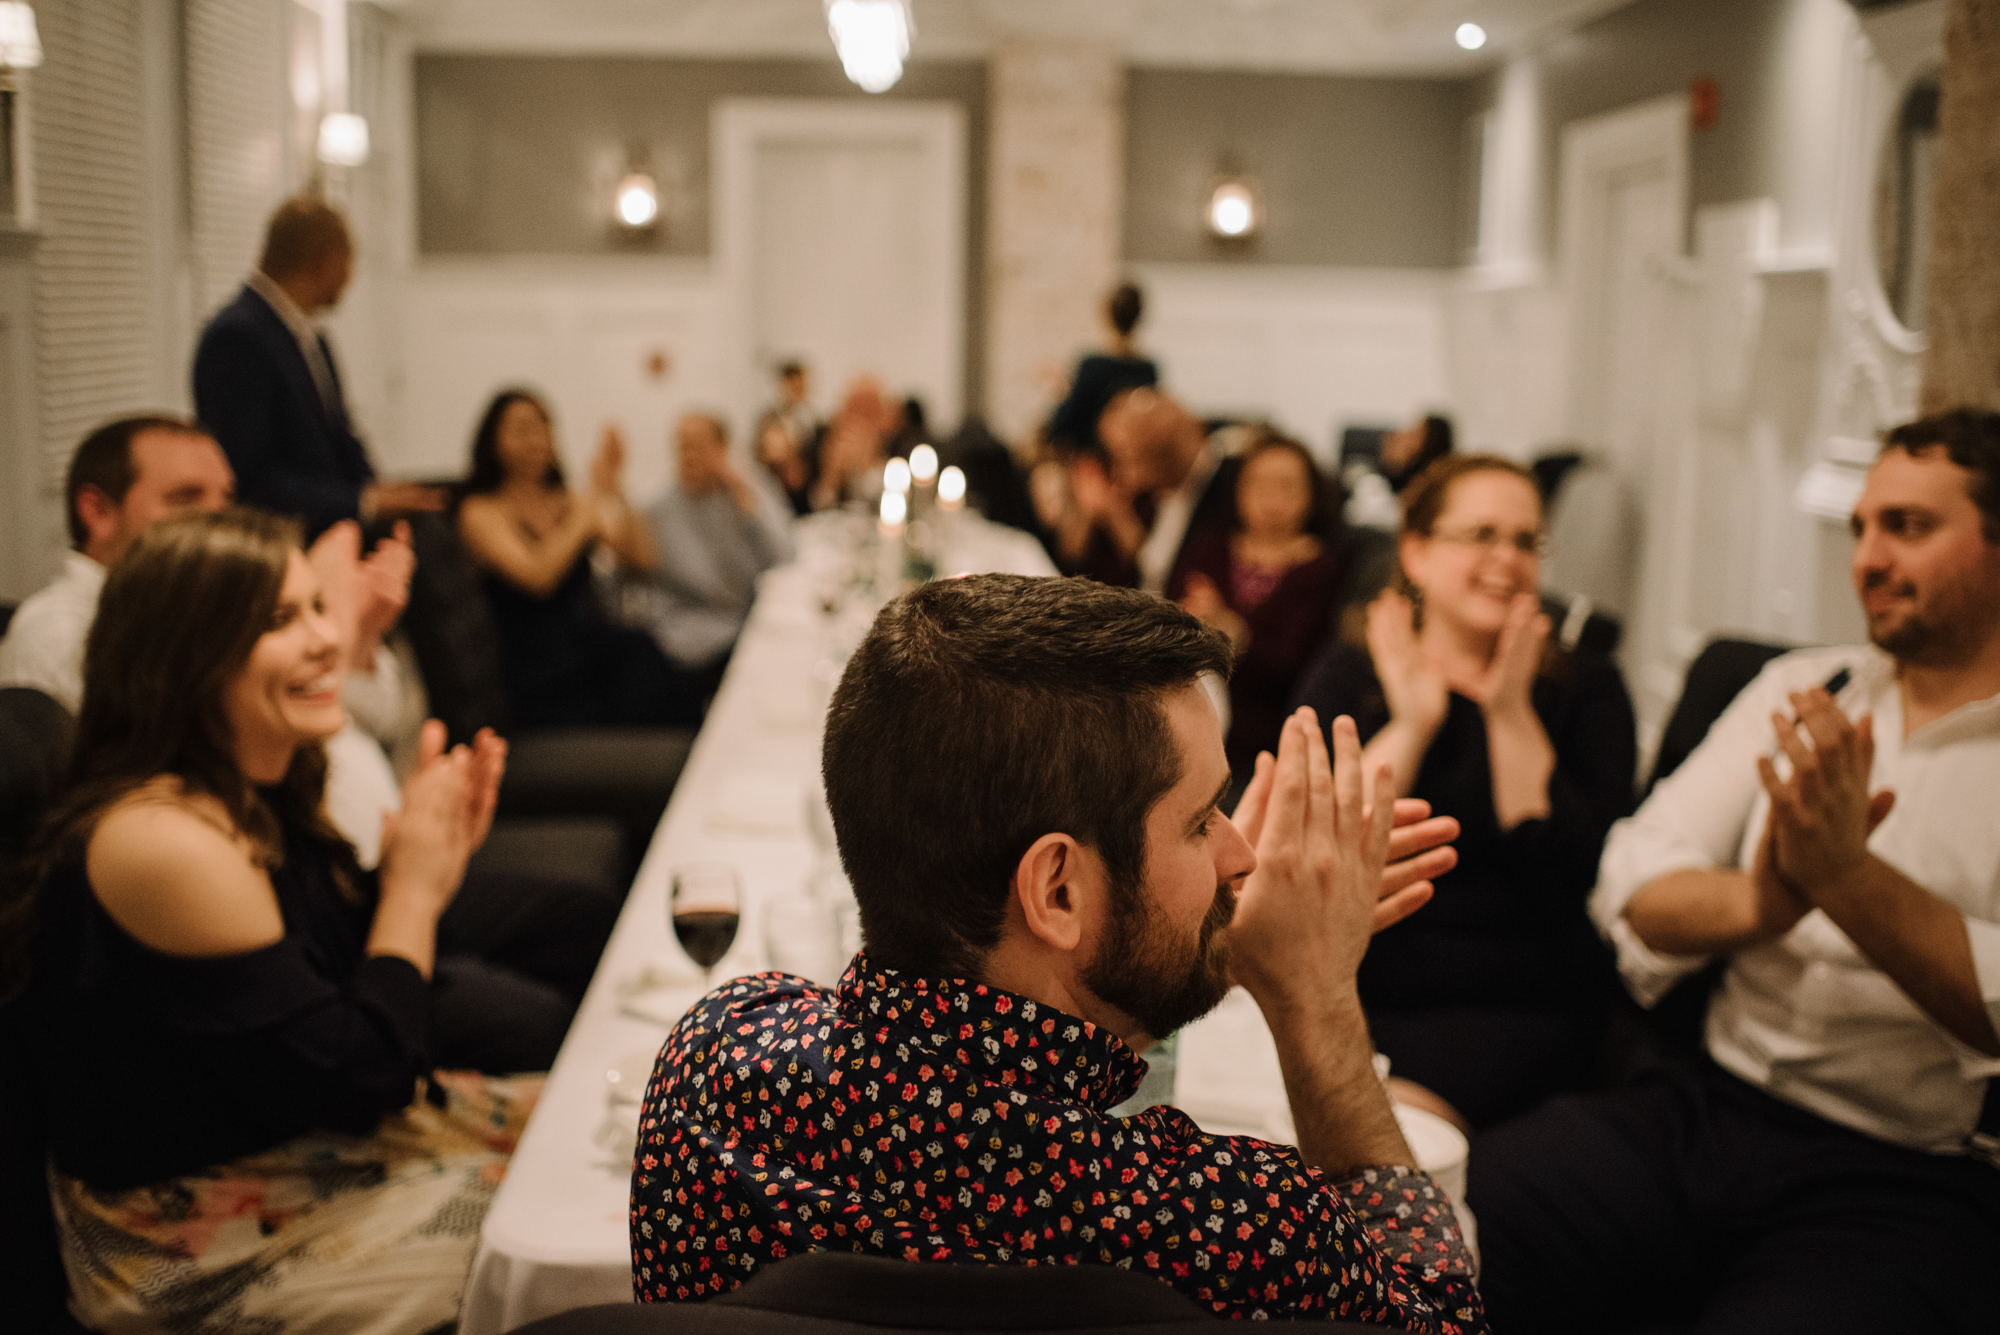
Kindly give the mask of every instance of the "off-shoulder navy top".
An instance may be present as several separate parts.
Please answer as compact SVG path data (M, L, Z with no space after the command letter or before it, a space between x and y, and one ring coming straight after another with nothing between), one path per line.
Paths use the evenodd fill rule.
M175 957L149 948L126 933L95 898L80 856L55 868L40 889L34 975L29 996L37 1079L53 1161L58 1171L104 1189L121 1189L179 1176L270 1148L315 1128L361 1135L370 1133L384 1115L411 1102L417 1077L428 1069L427 984L414 965L400 957L364 955L376 887L368 880L360 905L338 891L330 851L302 831L286 829L284 863L270 874L286 927L281 941L246 954L204 958Z

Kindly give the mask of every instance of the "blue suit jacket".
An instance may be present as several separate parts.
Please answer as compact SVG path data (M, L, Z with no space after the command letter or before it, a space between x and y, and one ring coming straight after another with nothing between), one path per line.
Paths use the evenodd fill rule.
M235 471L239 498L246 503L304 518L311 537L340 519L357 517L361 490L376 478L362 444L350 428L335 368L332 409L323 405L304 356L290 330L266 300L246 285L210 322L200 339L193 367L193 393L198 416L217 439ZM334 368L330 348L321 340L328 368Z

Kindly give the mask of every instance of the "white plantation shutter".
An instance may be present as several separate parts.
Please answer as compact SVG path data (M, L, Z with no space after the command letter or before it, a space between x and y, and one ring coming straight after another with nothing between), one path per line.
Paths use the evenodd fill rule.
M185 32L189 209L197 322L202 324L233 296L261 252L264 228L273 209L288 194L285 143L288 115L285 9L293 0L187 0Z
M36 207L44 237L35 256L36 348L43 491L59 491L71 453L87 431L110 417L155 407L144 166L145 116L139 0L39 0L35 8L46 60L33 74Z

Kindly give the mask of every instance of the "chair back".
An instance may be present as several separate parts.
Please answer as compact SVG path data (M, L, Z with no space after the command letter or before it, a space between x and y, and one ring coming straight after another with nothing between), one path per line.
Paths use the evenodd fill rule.
M489 726L506 736L514 719L501 668L502 650L498 629L477 568L461 543L452 516L421 515L411 519L411 542L416 558L408 604L401 623L410 640L429 700L431 714L446 723L452 745L469 741L480 728Z
M1687 671L1682 692L1663 733L1647 792L1684 762L1705 737L1712 725L1768 662L1796 646L1729 638L1716 638L1704 646Z
M9 1329L36 1334L79 1331L67 1310L68 1283L62 1269L46 1178L46 1142L27 1053L26 1015L19 1001L0 1005L0 1239L0 1293ZM74 721L60 703L32 687L0 688L0 878L0 903L11 903L24 869L20 863L40 823L66 781L74 738ZM31 924L18 920L0 925L0 930L27 930Z
M919 1335L923 1332L998 1331L1082 1332L1114 1329L1126 1335L1191 1335L1216 1329L1220 1320L1159 1279L1110 1265L1077 1264L995 1265L897 1259L827 1251L798 1254L758 1271L735 1290L698 1304L612 1304L576 1310L522 1326L517 1335L816 1335L852 1335L879 1330ZM1318 1329L1334 1331L1372 1330L1378 1327L1319 1322Z

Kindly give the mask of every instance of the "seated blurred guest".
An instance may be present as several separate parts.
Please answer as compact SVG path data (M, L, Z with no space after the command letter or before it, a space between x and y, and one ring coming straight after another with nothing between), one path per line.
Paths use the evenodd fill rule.
M879 380L863 375L853 382L841 407L823 430L808 498L814 511L837 508L851 500L872 504L880 497L888 440L896 424L896 415L885 397Z
M785 424L794 442L802 449L810 447L818 435L821 422L810 401L810 371L804 363L796 359L788 359L780 364L777 370L777 392L775 400L761 416L765 419L775 418Z
M1345 511L1347 522L1358 527L1393 532L1399 528L1401 509L1398 496L1435 461L1453 453L1454 434L1450 419L1431 413L1404 427L1383 432L1374 458L1363 457L1347 466L1342 479L1348 493Z
M1457 456L1434 465L1407 491L1399 555L1404 592L1386 592L1368 608L1366 646L1339 641L1307 671L1296 698L1327 716L1352 714L1366 742L1370 767L1393 764L1398 795L1419 797L1462 823L1459 868L1440 880L1427 912L1377 940L1360 970L1360 992L1377 1046L1400 1075L1434 1090L1475 1126L1486 1127L1590 1075L1613 987L1608 959L1583 912L1607 831L1630 807L1636 745L1632 707L1615 664L1601 656L1552 650L1537 591L1543 514L1531 474L1512 462L1489 456Z
M312 536L339 520L442 510L446 493L414 482L380 482L351 423L330 344L316 321L338 303L353 273L353 241L344 216L323 200L303 195L283 203L269 221L262 257L234 300L215 315L201 336L192 370L196 413L230 457L244 502L303 518Z
M1480 1137L1470 1158L1468 1196L1479 1215L1483 1288L1503 1329L1526 1331L1994 1332L2000 1322L2000 1020L2000 680L2000 414L1962 408L1890 431L1854 508L1852 575L1871 644L1799 651L1773 660L1607 844L1590 907L1636 1000L1648 1006L1713 959L1727 962L1720 985L1708 995L1703 1058L1643 1068L1618 1092L1562 1100Z
M931 444L935 447L925 406L922 399L914 394L904 398L895 410L894 425L885 443L885 455L906 458L918 444Z
M1315 534L1328 502L1315 462L1301 443L1266 431L1240 455L1234 490L1234 522L1229 530L1206 529L1189 539L1187 558L1167 592L1197 617L1229 635L1237 656L1230 682L1231 716L1226 750L1239 784L1249 782L1258 752L1275 748L1300 673L1327 632L1342 565L1334 549Z
M1152 1276L1219 1316L1345 1318L1400 1329L1475 1335L1487 1326L1449 1199L1413 1162L1372 1059L1351 980L1371 931L1421 903L1423 878L1449 863L1447 820L1392 833L1393 802L1364 814L1359 744L1350 721L1336 722L1332 766L1310 713L1296 715L1232 821L1218 809L1229 777L1217 715L1201 676L1230 670L1228 643L1168 600L1085 581L982 575L933 582L888 604L847 665L828 712L822 767L841 858L853 881L867 943L835 990L776 972L737 979L695 1003L665 1042L640 1115L631 1212L635 1296L646 1302L705 1301L808 1245L930 1262L1114 1265ZM1239 981L1268 1015L1299 1128L1299 1147L1210 1135L1171 1106L1114 1116L1146 1071L1139 1052L1215 1007Z
M1089 575L1102 581L1164 594L1184 566L1191 538L1203 533L1227 532L1233 519L1235 460L1226 459L1201 422L1171 397L1146 387L1118 393L1104 412L1097 428L1105 454L1076 453L1067 466L1073 505L1057 535L1065 572Z
M761 572L792 557L788 510L764 479L739 473L729 457L726 425L714 414L689 413L677 425L678 481L646 511L655 563L643 578L632 581L625 606L626 615L649 630L673 664L699 676L711 692L748 616Z
M414 1335L453 1320L483 1213L532 1102L533 1088L460 1073L425 1077L446 1055L434 1044L431 988L439 921L490 821L506 748L489 733L449 754L435 722L378 874L364 873L322 812L323 741L341 726L340 647L292 523L248 510L170 518L141 533L108 576L88 644L71 790L43 834L25 1009L50 1152L52 1198L77 1316L97 1330L357 1330Z
M1138 354L1132 335L1143 313L1143 292L1134 283L1122 282L1107 297L1102 311L1111 334L1106 351L1086 354L1077 365L1067 396L1052 414L1045 432L1050 440L1061 442L1064 449L1095 452L1101 449L1097 423L1112 399L1123 390L1158 385L1157 363Z
M811 514L810 486L817 440L800 440L786 416L771 411L759 420L753 439L753 456L782 491L794 515Z
M601 549L613 568L644 571L654 564L650 539L622 494L623 444L615 429L607 428L592 470L590 488L580 496L568 490L556 454L551 417L540 399L522 388L497 393L478 425L458 519L460 534L473 561L481 568L502 643L503 671L516 720L524 726L654 726L699 724L703 700L692 682L671 666L647 633L614 624L599 605L592 578L592 555Z

